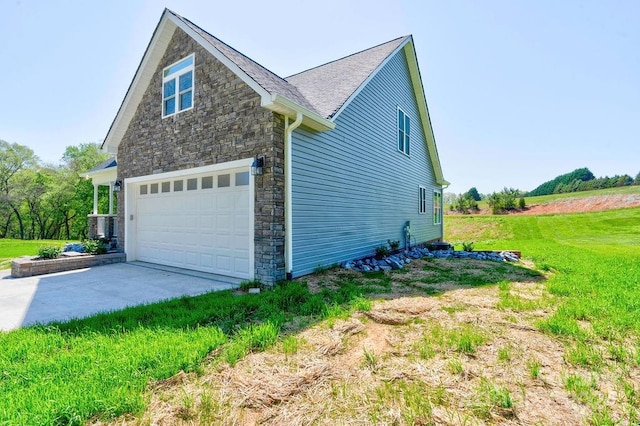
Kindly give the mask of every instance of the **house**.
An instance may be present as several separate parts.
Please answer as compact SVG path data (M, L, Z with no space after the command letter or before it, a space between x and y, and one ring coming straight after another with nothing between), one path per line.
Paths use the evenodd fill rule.
M101 148L117 157L117 167L109 167L110 180L118 190L117 234L128 261L137 260L232 276L267 283L308 274L321 267L373 254L376 247L390 240L413 244L442 239L442 186L448 184L442 174L418 66L412 36L405 36L286 78L279 77L176 13L165 9L120 108Z

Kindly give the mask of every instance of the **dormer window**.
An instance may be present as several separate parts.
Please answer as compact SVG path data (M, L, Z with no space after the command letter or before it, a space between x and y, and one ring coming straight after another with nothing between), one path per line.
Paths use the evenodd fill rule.
M187 57L163 69L163 108L162 112L163 118L193 108L193 83L194 61L194 54Z

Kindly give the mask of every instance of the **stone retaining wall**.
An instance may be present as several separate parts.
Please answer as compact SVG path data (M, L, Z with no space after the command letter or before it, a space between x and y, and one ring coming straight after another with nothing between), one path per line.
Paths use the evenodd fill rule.
M80 269L109 264L126 262L126 254L122 253L111 253L113 254L93 255L86 255L45 260L37 260L32 257L24 257L16 259L11 262L11 275L15 278L19 278L65 271L71 270Z

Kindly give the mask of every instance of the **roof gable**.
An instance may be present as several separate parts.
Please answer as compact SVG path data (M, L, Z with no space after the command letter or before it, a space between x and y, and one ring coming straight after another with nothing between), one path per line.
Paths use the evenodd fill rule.
M165 8L121 105L102 145L102 149L111 153L117 153L117 148L128 127L143 96L177 28L180 28L239 77L245 83L261 96L261 106L281 114L293 117L300 111L303 115L303 123L312 128L319 131L329 130L335 127L333 123L319 115L315 109L295 87L249 58L222 42L188 20Z
M390 58L402 51L409 65L411 79L427 141L428 149L438 183L444 185L449 184L443 178L425 98L411 35L402 37L346 57L283 79L210 34L190 21L165 8L122 103L102 145L102 149L111 153L117 153L117 148L126 131L175 32L178 27L228 68L261 97L261 106L285 116L295 117L301 112L303 119L303 124L317 131L325 131L335 128L334 120L369 82Z
M411 37L405 36L374 47L325 64L288 77L285 80L296 87L314 106L321 115L327 118L333 118L345 104L385 62L398 48L404 42Z

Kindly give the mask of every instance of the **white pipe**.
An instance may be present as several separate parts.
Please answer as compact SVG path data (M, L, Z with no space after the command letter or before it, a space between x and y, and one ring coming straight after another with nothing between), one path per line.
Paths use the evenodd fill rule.
M297 112L296 119L293 123L289 124L288 116L285 116L285 266L288 280L291 276L293 269L292 242L293 233L292 224L292 132L301 124L303 117L302 112Z

